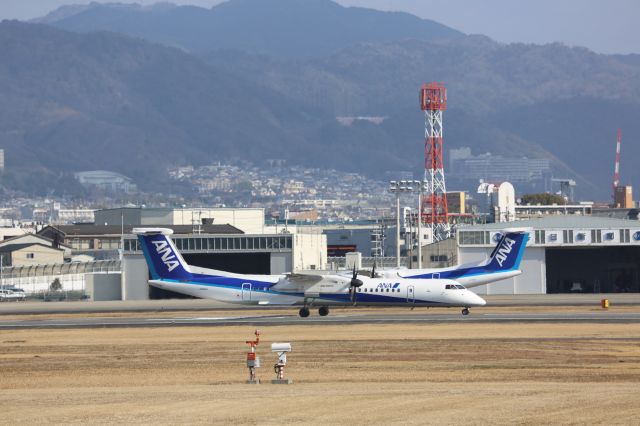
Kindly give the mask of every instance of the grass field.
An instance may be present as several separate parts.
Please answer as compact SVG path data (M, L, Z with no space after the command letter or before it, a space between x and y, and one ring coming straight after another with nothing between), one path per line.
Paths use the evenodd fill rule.
M403 324L274 326L263 328L262 342L258 349L264 366L257 371L263 385L246 385L245 341L253 337L251 327L199 327L63 330L20 330L0 332L0 424L14 424L340 424L640 424L640 324L523 324L460 323L419 325ZM293 386L272 385L274 355L268 350L272 341L291 341L293 348L286 375L294 380Z

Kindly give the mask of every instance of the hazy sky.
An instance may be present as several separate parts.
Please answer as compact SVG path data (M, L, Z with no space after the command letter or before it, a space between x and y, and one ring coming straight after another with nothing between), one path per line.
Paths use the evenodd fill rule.
M581 45L601 53L640 53L640 0L336 0L343 5L368 7L377 9L406 11L422 17L431 19L468 33L487 35L496 40L504 42L520 42L543 43L559 41L569 45ZM41 16L61 5L68 4L89 3L89 0L0 0L0 19L29 19ZM197 5L207 7L217 4L221 0L173 0L172 3ZM152 4L157 0L136 0L142 4ZM120 0L120 2L133 2L130 0Z

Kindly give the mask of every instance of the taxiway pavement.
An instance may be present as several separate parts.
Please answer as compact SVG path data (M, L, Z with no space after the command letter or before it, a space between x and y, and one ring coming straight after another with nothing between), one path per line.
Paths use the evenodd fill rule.
M122 316L112 317L86 317L27 319L0 320L0 330L14 329L53 328L93 328L138 327L195 326L217 326L240 325L265 326L282 325L309 325L328 324L421 323L426 324L470 322L475 323L512 323L516 322L529 323L640 323L640 312L620 312L604 311L528 313L524 312L486 313L473 313L465 317L459 313L429 313L425 314L405 313L345 313L339 312L325 317L315 316L300 318L295 314L287 315L251 314L247 311L248 315L234 316L186 316L172 317L163 315L139 317Z
M161 300L105 301L94 302L90 301L56 302L8 302L0 303L0 317L3 315L85 313L144 312L199 311L253 309L255 307L225 303L209 299L167 299ZM599 306L600 300L604 298L609 299L611 306L624 305L640 305L640 294L634 293L617 293L615 294L560 294L538 295L485 295L481 296L487 301L487 307L526 306ZM281 309L282 306L267 307L262 305L260 309Z

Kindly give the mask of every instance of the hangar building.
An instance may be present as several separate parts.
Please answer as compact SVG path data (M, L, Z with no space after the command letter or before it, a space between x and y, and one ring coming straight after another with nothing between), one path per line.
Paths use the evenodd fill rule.
M149 273L140 247L131 230L135 227L164 227L174 230L173 240L187 262L194 265L238 273L257 274L278 274L304 270L325 269L327 262L326 238L317 227L298 227L278 228L265 226L263 209L200 208L196 209L146 208L124 208L96 211L96 224L48 226L40 234L72 246L75 255L86 255L96 260L121 259L121 275L111 274L107 277L96 277L101 282L88 283L88 287L100 288L101 300L141 300L151 298L178 297L173 293L169 294L148 285Z
M458 256L460 264L485 259L495 245L501 230L511 227L527 227L533 229L522 259L521 269L523 273L517 277L473 289L480 294L519 294L640 292L640 221L576 215L557 215L543 218L503 223L486 224L461 227L457 230Z
M237 229L233 232L202 234L175 234L171 237L188 264L237 273L254 274L279 274L292 271L294 262L294 247L299 239L292 234L261 235L245 234ZM145 259L138 241L132 234L124 238L124 247L122 261L122 277L121 288L123 300L139 300L149 298L175 297L177 296L147 285L147 281L150 277ZM307 265L312 269L322 265ZM234 229L226 225L222 225Z

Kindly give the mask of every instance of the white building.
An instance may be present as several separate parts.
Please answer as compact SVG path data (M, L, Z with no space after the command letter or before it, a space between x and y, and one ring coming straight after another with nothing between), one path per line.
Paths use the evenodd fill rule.
M263 208L209 208L205 207L197 208L146 208L138 207L128 208L119 208L99 210L95 211L95 223L99 225L119 225L146 226L169 225L191 225L197 233L198 226L206 223L215 224L230 224L246 233L255 234L265 233L265 213Z
M480 294L535 294L580 292L585 293L640 292L640 221L573 215L569 216L554 216L514 222L467 226L458 228L457 234L459 263L473 262L487 258L496 243L496 239L501 230L511 227L529 227L533 229L522 259L520 276L473 289Z
M507 157L500 155L494 155L487 153L475 156L471 154L470 148L466 147L458 149L449 150L449 167L447 172L452 174L459 178L475 180L480 179L491 182L498 182L507 181L519 183L528 183L532 181L541 180L551 172L551 163L549 159L545 158Z
M82 185L86 187L93 187L105 190L130 193L136 191L136 185L132 183L132 180L126 176L115 172L100 170L96 170L94 171L90 171L78 172L74 174L75 179Z

